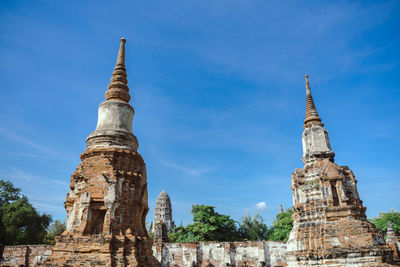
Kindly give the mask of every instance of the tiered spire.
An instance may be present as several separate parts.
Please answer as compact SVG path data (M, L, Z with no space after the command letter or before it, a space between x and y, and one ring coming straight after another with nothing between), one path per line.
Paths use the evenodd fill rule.
M306 85L306 111L304 123L304 130L302 135L303 153L303 162L306 164L311 163L314 161L309 161L310 157L314 159L314 156L323 157L327 157L333 160L334 153L331 148L329 142L328 133L321 122L321 118L319 116L314 103L311 93L308 77L308 75L305 75Z
M122 37L120 41L120 46L118 54L116 65L112 74L111 81L105 94L106 100L118 100L123 101L129 103L130 97L126 71L125 64L125 47L126 39Z
M305 75L306 85L306 113L304 123L306 125L309 123L321 123L321 120L316 109L311 93L310 87L309 84L308 75Z
M121 37L119 50L115 68L112 74L111 81L105 94L106 101L102 102L99 106L98 113L98 120L96 130L89 135L87 139L87 148L104 147L115 147L133 150L137 150L138 146L138 140L133 134L132 124L133 124L134 111L133 107L129 104L130 97L129 90L127 83L127 75L125 65L125 39Z
M172 207L170 198L167 193L163 190L159 195L157 198L155 206L154 219L151 226L150 231L155 233L157 231L157 227L160 222L162 222L165 226L167 231L170 231L174 229L175 225L172 218Z

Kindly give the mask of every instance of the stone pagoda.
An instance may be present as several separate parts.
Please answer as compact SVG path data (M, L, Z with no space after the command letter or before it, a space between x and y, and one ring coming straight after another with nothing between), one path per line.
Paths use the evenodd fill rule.
M352 171L346 166L338 166L334 161L335 154L331 148L327 131L322 123L314 104L309 85L308 76L306 76L306 113L302 138L304 168L295 170L292 176L291 186L293 197L293 228L289 237L287 258L289 266L390 266L393 261L393 252L378 232L375 226L366 219L366 209L363 205L357 190L357 181Z
M86 138L87 145L86 149L81 155L81 162L71 176L70 190L66 197L65 206L67 213L67 224L65 232L60 236L56 238L56 244L45 266L159 266L151 251L152 244L145 227L145 220L148 209L146 166L141 156L137 151L139 142L133 133L132 127L134 110L129 103L130 97L125 66L125 39L121 38L116 65L112 75L111 81L105 94L106 101L99 105L97 129Z
M173 230L175 226L172 216L172 208L170 198L166 192L162 191L159 195L156 201L154 216L154 220L153 221L150 228L150 232L157 233L157 228L159 227L160 223L164 224L165 226L166 231L168 232Z

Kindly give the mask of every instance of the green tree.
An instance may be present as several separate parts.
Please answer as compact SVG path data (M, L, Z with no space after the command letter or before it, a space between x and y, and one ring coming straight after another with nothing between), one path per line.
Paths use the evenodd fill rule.
M253 218L248 214L247 214L242 218L241 223L238 230L241 240L248 241L246 240L253 241L257 241L266 240L267 238L268 232L268 228L266 224L264 223L264 219L257 213Z
M51 220L51 216L46 214L40 215L32 205L28 201L27 197L21 195L21 190L8 181L0 180L0 243L6 245L35 244L44 243L47 232L45 231Z
M276 215L276 218L273 223L268 234L268 240L277 241L282 241L286 242L288 239L291 230L293 226L293 222L292 215L293 214L292 210L288 209L287 210L283 212Z
M194 234L188 232L185 227L181 226L177 226L179 227L175 227L174 230L168 233L168 241L172 243L191 242L192 242L199 241L195 239L195 235L192 235Z
M52 219L48 214L40 215L38 213L28 201L26 197L24 197L2 207L2 222L5 232L4 244L8 245L31 244L39 244L44 242L46 234L46 229Z
M61 235L65 230L66 228L65 222L64 221L56 220L48 227L46 236L45 241L46 244L55 245L55 236Z
M398 211L392 210L386 213L380 213L380 216L369 220L370 221L376 226L381 234L385 235L385 239L386 237L387 225L388 221L391 221L394 229L397 234L400 234L400 212Z
M215 212L215 207L204 205L193 205L191 212L193 216L193 224L190 224L185 227L181 226L175 228L173 233L169 233L170 242L184 242L207 241L233 241L238 239L237 227L236 222L227 215L223 215Z
M20 188L17 188L9 181L0 180L0 207L10 203L11 201L15 201L21 198L21 192Z

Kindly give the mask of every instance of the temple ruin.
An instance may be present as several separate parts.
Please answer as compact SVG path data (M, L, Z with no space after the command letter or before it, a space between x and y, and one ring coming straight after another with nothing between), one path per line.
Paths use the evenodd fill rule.
M393 225L391 221L388 221L387 223L386 242L392 249L394 254L393 253L394 262L400 266L400 240L397 234L394 229Z
M294 170L291 179L291 187L293 198L293 227L287 243L267 241L167 243L166 233L174 228L170 198L164 190L157 199L151 231L155 233L155 244L151 241L145 227L145 221L148 209L146 165L138 151L138 141L132 130L134 110L131 105L125 65L125 39L122 38L114 71L103 102L99 105L97 128L86 138L87 146L81 157L81 162L71 176L69 192L64 203L67 214L67 226L65 232L56 238L56 245L0 246L0 266L166 266L258 266L328 266L335 267L344 266L361 267L384 266L400 266L400 243L392 224L388 221L386 242L373 224L367 221L365 208L357 190L357 181L352 171L346 166L338 166L334 161L335 154L330 145L328 134L315 107L308 80L306 75L306 113L302 138L304 168ZM281 205L279 213L284 212Z
M291 186L293 197L293 227L288 242L287 262L289 266L383 266L393 262L393 252L387 245L375 226L366 219L366 214L357 190L357 181L352 171L346 166L340 166L334 163L334 153L331 148L327 130L324 128L313 101L307 75L306 80L306 113L302 138L304 168L294 170Z
M145 220L148 209L146 167L141 155L137 152L138 146L138 141L132 130L134 110L129 103L130 97L125 66L125 39L121 38L116 65L112 75L111 81L105 94L106 101L100 104L98 111L98 123L95 131L90 134L86 140L87 144L86 150L81 154L81 162L71 176L70 190L66 197L65 206L67 213L67 222L66 231L60 236L56 238L56 244L53 249L50 257L46 262L46 266L158 266L159 264L152 255L151 244L145 225Z

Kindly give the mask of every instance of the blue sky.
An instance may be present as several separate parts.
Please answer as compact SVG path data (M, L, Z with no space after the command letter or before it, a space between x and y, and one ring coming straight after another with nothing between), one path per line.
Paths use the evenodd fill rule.
M358 188L369 218L400 206L400 138L400 79L400 3L396 1L253 1L0 1L0 178L9 179L22 190L39 211L52 214L55 219L66 219L63 203L69 187L69 178L80 161L79 156L85 149L85 139L95 128L97 121L97 107L102 102L115 63L120 37L127 38L126 64L132 98L131 103L135 109L134 131L139 140L139 151L147 162L150 211L147 220L152 221L156 197L164 189L170 194L176 223L191 223L191 204L215 205L218 212L230 215L237 220L247 212L254 213L258 203L265 202L267 207L258 204L260 214L271 224L281 204L286 208L292 205L290 186L291 173L301 166L301 137L305 108L305 89L304 74L308 74L316 106L329 134L337 163L351 167L359 182Z

